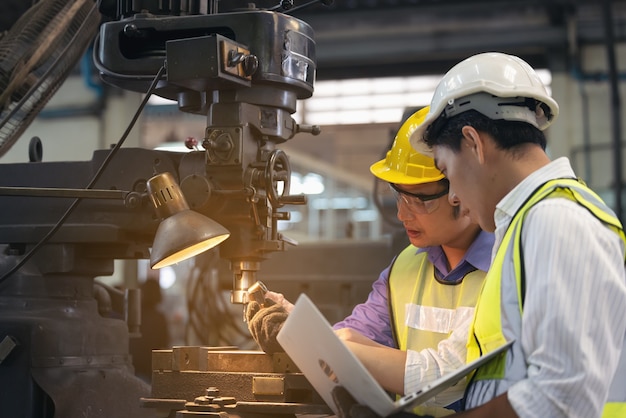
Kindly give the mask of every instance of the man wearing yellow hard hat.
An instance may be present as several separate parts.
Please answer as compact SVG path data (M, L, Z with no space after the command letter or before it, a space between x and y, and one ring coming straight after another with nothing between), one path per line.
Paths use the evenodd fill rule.
M427 107L410 116L402 125L386 158L373 164L370 169L375 176L389 184L396 198L398 219L402 222L411 244L400 253L375 281L366 302L356 306L351 315L333 326L334 330L354 352L384 388L399 395L412 392L422 385L458 368L465 364L467 336L476 301L486 272L489 266L493 237L461 213L454 197L448 196L448 181L435 166L433 158L425 148L421 153L411 147L409 139L428 113ZM277 303L264 309L252 301L247 309L248 325L252 335L265 352L280 350L274 339L292 306L281 294L269 291L265 296ZM430 404L415 412L437 416L450 414L454 409L443 409L463 397L465 382L460 383L437 396Z

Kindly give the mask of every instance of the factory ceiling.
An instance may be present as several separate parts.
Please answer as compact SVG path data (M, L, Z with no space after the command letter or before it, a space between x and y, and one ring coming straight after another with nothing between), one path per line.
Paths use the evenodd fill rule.
M293 3L294 9L286 12L309 23L315 31L317 49L318 79L428 74L444 72L460 59L477 52L496 50L519 55L533 65L558 71L567 69L579 59L577 54L581 46L592 44L611 45L626 39L626 1L560 0L335 0L328 6L309 0L259 0L255 3L245 0L212 0L219 13L251 8L270 9ZM1 8L0 31L5 30L32 3L21 0L3 0ZM194 0L206 5L210 0Z
M319 74L317 79L364 76L442 73L461 59L478 52L496 50L521 56L534 66L548 68L557 71L569 68L580 58L576 55L582 45L622 42L626 36L626 1L542 1L490 0L474 1L462 0L339 0L329 7L318 5L292 13L313 25L316 35Z

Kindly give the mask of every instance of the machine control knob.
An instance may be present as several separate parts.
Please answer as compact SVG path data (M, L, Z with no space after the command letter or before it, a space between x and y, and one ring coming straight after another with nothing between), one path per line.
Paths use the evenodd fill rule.
M228 57L228 67L236 67L241 64L241 69L246 77L248 77L254 74L258 68L259 60L257 56L252 54L247 54L234 50L230 50Z
M186 148L192 150L197 150L198 148L198 140L194 137L187 137L184 142Z
M296 125L296 132L298 133L303 132L310 133L315 136L319 135L321 132L321 127L318 125L303 125L300 124Z
M280 3L280 7L283 11L290 10L292 7L293 9L294 4L293 0L281 0Z

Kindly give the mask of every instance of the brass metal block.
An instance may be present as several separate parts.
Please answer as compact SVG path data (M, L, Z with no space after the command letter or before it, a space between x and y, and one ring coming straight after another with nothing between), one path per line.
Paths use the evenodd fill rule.
M161 350L152 350L152 370L168 371L172 371L172 354L173 350L169 349L165 349Z
M285 379L282 377L272 377L256 376L252 378L252 392L255 397L261 395L280 396L284 395L285 389Z
M248 372L269 373L273 372L273 363L272 356L260 351L238 350L240 351L216 351L207 353L207 370L218 372Z
M177 371L187 371L185 370L203 371L207 371L207 357L208 347L190 346L182 346L178 347L173 347L172 358L172 370Z

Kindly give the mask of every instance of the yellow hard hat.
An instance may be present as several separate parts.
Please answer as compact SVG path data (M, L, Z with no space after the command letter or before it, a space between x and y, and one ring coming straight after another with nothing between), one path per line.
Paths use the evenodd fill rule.
M409 140L414 131L422 124L429 111L429 107L427 106L414 113L403 123L395 137L392 147L386 154L386 158L371 165L370 170L375 176L384 181L391 183L412 185L433 182L443 179L444 175L436 168L432 154L424 143L418 151L412 147Z

